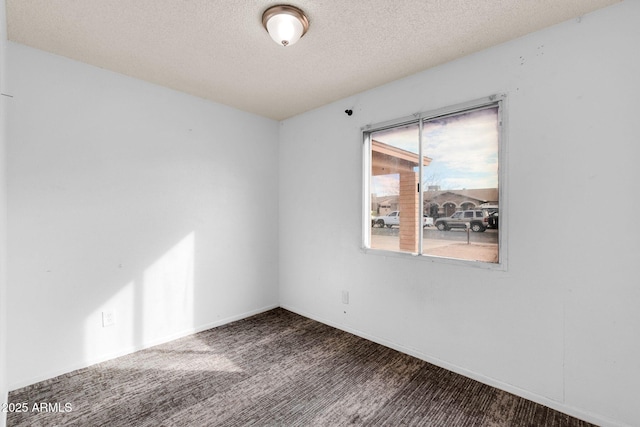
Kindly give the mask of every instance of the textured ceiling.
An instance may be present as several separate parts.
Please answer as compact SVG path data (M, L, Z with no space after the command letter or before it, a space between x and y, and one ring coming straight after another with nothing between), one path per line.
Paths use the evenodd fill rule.
M303 9L311 22L309 32L294 46L284 48L273 42L260 24L262 11L278 2L259 0L7 0L7 28L9 40L171 88L270 118L280 120L474 52L615 3L620 0L296 0L289 2Z

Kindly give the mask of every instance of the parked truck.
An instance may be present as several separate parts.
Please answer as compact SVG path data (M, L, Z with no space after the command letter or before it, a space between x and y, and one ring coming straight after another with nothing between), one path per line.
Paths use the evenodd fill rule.
M395 225L399 227L400 221L400 211L393 211L388 214L383 216L372 217L371 223L372 227L378 226L379 227L386 227L390 228ZM433 218L424 215L423 220L423 227L428 227L433 226Z

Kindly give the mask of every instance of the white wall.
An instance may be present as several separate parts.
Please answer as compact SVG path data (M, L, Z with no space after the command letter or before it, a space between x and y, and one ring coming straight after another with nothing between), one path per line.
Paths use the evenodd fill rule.
M640 420L640 339L640 289L636 275L640 252L635 223L620 221L638 209L640 136L637 104L640 97L640 58L638 54L640 2L629 1L464 58L284 121L280 133L280 209L282 213L280 225L280 300L283 307L367 337L556 408L602 424L637 425ZM410 258L386 257L361 252L362 126L503 92L508 93L507 174L508 242L508 271L496 271ZM341 290L350 291L350 304L341 304ZM343 111L349 107L355 112L349 118Z
M6 296L7 289L6 286L6 166L5 158L6 136L5 105L8 99L8 96L0 95L0 404L6 402L8 389L6 362L6 311L7 307ZM6 36L6 15L5 0L0 0L0 93L6 94L4 85L6 70L5 66ZM6 426L6 413L0 411L0 427Z
M277 201L278 122L266 119L10 42L8 46L8 83L13 98L8 113L8 222L9 272L8 345L9 385L12 389L104 359L278 306ZM101 316L103 311L114 311L116 324L103 329Z

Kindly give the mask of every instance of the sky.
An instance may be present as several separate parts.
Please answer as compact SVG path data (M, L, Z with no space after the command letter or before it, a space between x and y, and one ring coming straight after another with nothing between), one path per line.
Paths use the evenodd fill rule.
M423 169L423 185L439 185L441 190L452 190L486 188L498 188L498 140L497 107L452 116L426 121L423 125L423 155L432 159L431 164ZM418 153L419 135L418 124L372 133L372 139L409 151ZM372 177L371 184L371 191L379 196L398 194L398 174Z

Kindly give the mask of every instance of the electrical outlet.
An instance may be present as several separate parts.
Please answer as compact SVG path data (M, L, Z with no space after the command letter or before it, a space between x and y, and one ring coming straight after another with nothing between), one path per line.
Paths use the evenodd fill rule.
M102 314L102 323L103 327L107 327L112 326L115 324L115 316L113 311L103 311Z
M345 290L343 290L342 293L342 303L345 304L349 304L349 292Z

